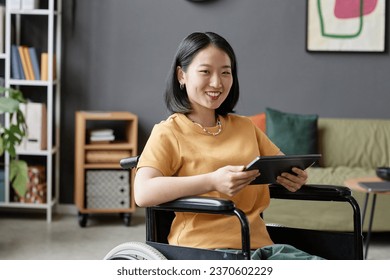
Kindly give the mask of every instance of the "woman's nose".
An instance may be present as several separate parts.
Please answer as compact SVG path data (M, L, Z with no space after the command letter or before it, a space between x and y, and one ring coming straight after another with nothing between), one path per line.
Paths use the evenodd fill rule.
M213 74L215 75L212 75L210 82L210 86L214 87L215 88L219 88L221 85L221 79L219 75L217 74Z

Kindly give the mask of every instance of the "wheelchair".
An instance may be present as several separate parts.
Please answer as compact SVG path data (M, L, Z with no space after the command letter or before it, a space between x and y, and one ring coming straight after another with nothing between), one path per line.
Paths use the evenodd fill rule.
M236 208L233 202L227 199L200 197L186 197L159 205L146 208L146 242L126 242L115 247L103 258L107 260L229 260L247 260L251 258L249 225L245 215L241 210ZM273 199L307 200L316 201L331 201L349 203L353 211L353 232L347 232L323 231L288 227L277 225L267 225L267 230L275 244L289 244L310 254L333 260L363 260L363 239L359 204L352 196L349 188L340 186L320 185L304 185L298 192L290 192L280 185L272 184L270 188L270 194ZM169 245L167 241L171 223L175 215L174 212L185 212L204 213L218 215L235 215L240 222L241 226L241 237L242 249L233 252ZM138 157L122 159L120 163L123 169L130 169L136 167L138 161Z

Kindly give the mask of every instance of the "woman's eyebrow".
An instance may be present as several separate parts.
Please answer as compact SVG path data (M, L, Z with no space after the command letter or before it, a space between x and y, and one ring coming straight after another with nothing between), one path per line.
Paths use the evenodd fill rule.
M211 65L209 64L202 64L198 65L198 67L211 67ZM231 65L225 65L220 68L231 68Z

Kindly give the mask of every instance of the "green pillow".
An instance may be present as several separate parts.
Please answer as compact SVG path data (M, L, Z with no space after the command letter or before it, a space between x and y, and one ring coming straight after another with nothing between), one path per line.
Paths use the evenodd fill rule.
M268 136L281 150L285 155L297 155L317 153L318 149L317 140L317 125L318 115L306 115L287 113L266 107L266 132Z

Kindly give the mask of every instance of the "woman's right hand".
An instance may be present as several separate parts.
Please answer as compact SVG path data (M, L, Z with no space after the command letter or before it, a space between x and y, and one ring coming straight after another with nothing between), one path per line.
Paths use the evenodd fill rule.
M213 185L215 190L229 196L232 196L236 194L241 190L252 182L256 177L260 175L259 170L243 171L244 166L227 166L220 168L213 172L212 173L213 181L212 179Z
M243 171L244 166L225 166L213 172L191 176L165 176L158 170L151 167L143 167L138 169L135 177L134 186L134 195L137 205L141 207L146 207L156 205L179 198L189 196L200 195L212 191L217 191L229 196L233 196L250 183L260 174L258 170Z

